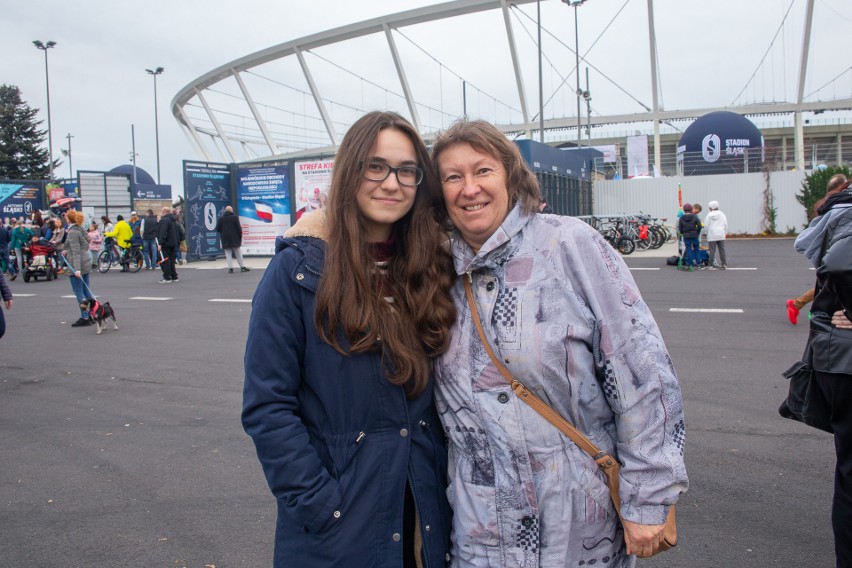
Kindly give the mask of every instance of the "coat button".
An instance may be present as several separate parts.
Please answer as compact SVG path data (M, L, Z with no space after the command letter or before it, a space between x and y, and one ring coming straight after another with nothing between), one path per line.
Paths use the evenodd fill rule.
M524 516L521 521L521 524L525 527L529 527L532 525L532 521L531 517L527 516Z
M497 399L500 403L505 404L508 402L509 398L507 394L502 392L498 395Z
M400 436L403 437L407 437L408 435L408 431L406 428L402 428L400 431Z
M427 421L421 420L420 419L419 424L422 428L427 428L429 427L429 423Z
M336 518L340 518L341 514L339 510L337 510L333 512L333 517Z
M486 290L490 292L491 291L494 289L494 281L490 282L486 285Z
M394 533L392 536L393 541L395 542L399 542L401 539L401 537L399 533Z
M429 532L431 530L431 526L427 524L426 526L425 524L425 528L426 532Z
M303 273L299 273L296 275L296 279L299 281L302 281L305 277Z

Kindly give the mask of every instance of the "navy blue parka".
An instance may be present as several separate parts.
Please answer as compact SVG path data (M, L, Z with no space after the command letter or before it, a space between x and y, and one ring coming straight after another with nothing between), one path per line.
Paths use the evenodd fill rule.
M276 567L293 566L401 567L403 563L403 507L407 482L413 495L422 547L423 566L445 566L451 521L446 495L447 450L432 400L432 384L416 398L408 399L402 387L386 381L380 351L344 356L319 338L314 325L315 295L324 261L324 242L313 237L279 239L278 249L254 295L246 349L243 426L253 439L266 477L278 505L274 555Z

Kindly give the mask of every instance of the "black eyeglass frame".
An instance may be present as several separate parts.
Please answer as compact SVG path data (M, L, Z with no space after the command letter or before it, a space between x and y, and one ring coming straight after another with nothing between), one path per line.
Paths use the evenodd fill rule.
M424 170L418 166L405 165L398 167L393 167L386 163L377 161L362 161L358 163L364 178L370 181L379 182L385 181L392 173L396 176L397 182L401 185L407 187L417 187L423 180L425 176ZM367 176L366 166L370 164L380 166L386 169L386 174L380 179L375 179ZM413 168L416 173L416 180L413 186L401 181L399 175L399 170L411 169Z

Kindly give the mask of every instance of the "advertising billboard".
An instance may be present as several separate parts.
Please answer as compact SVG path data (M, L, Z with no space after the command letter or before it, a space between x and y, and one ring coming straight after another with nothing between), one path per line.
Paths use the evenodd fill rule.
M39 186L34 184L30 185L23 183L0 183L0 219L8 217L18 219L23 217L28 219L33 211L42 209L42 192Z
M296 219L298 220L304 213L325 207L330 192L331 178L334 165L334 158L296 162L294 166L294 175L293 186L295 190L296 204Z
M225 207L230 204L231 172L229 164L221 164L184 162L184 185L186 200L185 213L187 252L188 257L194 259L222 254L219 236L215 229L217 221Z
M290 203L289 166L285 164L237 168L237 211L242 229L242 253L249 255L273 255L276 237L283 234L290 226L291 207Z

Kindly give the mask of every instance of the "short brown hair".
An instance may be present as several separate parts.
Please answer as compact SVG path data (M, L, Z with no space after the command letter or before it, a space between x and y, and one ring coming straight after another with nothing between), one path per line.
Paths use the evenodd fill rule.
M477 151L482 152L501 162L506 174L506 185L511 203L520 203L525 214L538 212L542 201L541 190L537 179L527 165L517 146L493 125L483 120L470 121L462 119L453 123L449 129L437 135L432 150L432 159L436 174L440 177L438 166L440 153L457 144L467 144Z

